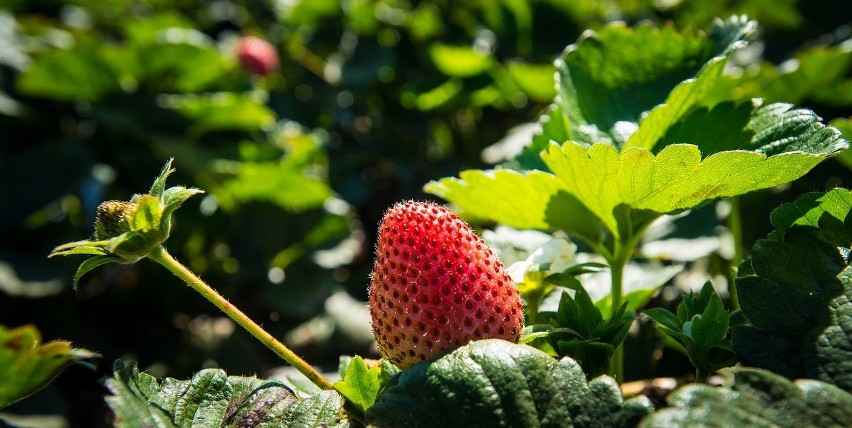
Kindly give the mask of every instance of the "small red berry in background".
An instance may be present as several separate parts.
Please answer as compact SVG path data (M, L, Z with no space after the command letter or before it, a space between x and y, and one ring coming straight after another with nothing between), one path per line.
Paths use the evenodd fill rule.
M369 293L369 305L374 333L383 356L403 369L479 339L496 338L517 342L523 325L523 307L519 292L498 258L470 226L445 207L432 203L410 201L396 204L385 213L380 228Z
M237 57L242 68L246 71L255 75L265 76L277 70L279 65L279 60L278 53L273 45L265 40L251 36L242 37L237 41L236 48Z

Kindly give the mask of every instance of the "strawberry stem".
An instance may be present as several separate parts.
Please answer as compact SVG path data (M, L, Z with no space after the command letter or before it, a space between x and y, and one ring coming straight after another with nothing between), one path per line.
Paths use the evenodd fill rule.
M151 259L163 266L178 277L212 303L267 347L309 379L313 383L323 389L332 390L335 388L330 381L324 377L315 369L286 346L267 332L236 307L229 302L225 298L169 254L164 247L159 246L147 256Z
M608 260L611 272L611 307L613 312L620 308L623 303L623 293L624 271L625 267L632 257L636 244L642 234L641 232L624 236L619 240L615 241L613 250ZM612 375L620 385L624 380L624 349L622 343L616 347L610 361L610 371Z
M731 310L739 309L737 289L735 280L737 275L737 270L739 265L743 259L743 240L742 221L739 197L729 197L728 201L730 205L730 212L727 221L728 228L733 238L734 253L730 262L730 270L727 284L730 300Z

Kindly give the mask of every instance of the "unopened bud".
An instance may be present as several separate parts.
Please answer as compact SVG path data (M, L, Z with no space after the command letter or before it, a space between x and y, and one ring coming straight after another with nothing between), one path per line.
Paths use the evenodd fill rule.
M136 208L134 203L126 201L109 200L101 203L97 208L95 227L95 240L106 240L120 235L130 230L128 222Z

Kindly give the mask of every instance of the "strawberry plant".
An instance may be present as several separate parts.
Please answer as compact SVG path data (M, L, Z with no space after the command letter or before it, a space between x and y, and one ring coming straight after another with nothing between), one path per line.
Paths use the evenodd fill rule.
M72 363L90 366L107 377L96 397L115 426L541 426L844 425L852 418L849 251L852 192L841 188L803 195L758 219L749 198L779 199L783 188L822 171L830 157L848 161L848 120L829 111L830 123L800 104L816 102L848 107L849 41L797 52L798 68L755 59L757 23L739 15L689 30L701 14L690 2L654 11L683 25L608 22L612 12L580 1L564 7L546 2L443 6L430 2L296 2L260 11L220 5L193 16L158 12L127 24L115 24L123 6L67 6L57 27L0 13L0 35L13 53L0 57L0 125L57 120L68 139L96 144L114 139L139 144L105 151L125 168L114 169L90 159L89 149L48 139L26 153L60 155L62 162L37 169L42 174L64 173L62 187L85 182L87 191L30 215L57 191L39 183L4 216L26 214L27 233L70 223L67 245L51 234L52 256L87 256L72 276L65 258L53 257L47 265L67 276L80 299L54 307L58 318L70 324L69 306L84 313L115 304L109 318L92 317L115 332L106 342L81 342L105 357L58 340L43 344L35 327L0 328L0 423L26 423L2 408L44 402L36 393ZM537 37L556 7L589 27L550 64L554 36ZM673 372L684 386L659 394L631 389L631 380ZM774 27L793 26L803 18L784 4L768 15L752 1L741 6ZM121 186L105 195L111 181L130 189L172 155L148 191L126 199ZM21 294L50 289L50 282L11 286L0 263L0 289ZM478 142L492 143L514 125L532 119L482 154L500 164L480 168ZM197 343L190 348L155 339L172 328ZM185 372L153 361L151 349L172 353ZM259 355L296 370L271 379ZM8 304L0 319L5 325L30 306ZM653 10L619 4L628 22ZM29 177L23 162L10 162L9 177ZM216 353L222 339L238 350L234 359ZM341 339L367 335L356 352ZM47 326L46 336L76 337ZM842 175L825 180L827 188L843 183ZM447 203L412 201L426 194ZM167 178L193 185L166 187ZM190 288L214 305L207 310ZM746 252L749 235L760 239ZM192 27L206 21L205 33Z

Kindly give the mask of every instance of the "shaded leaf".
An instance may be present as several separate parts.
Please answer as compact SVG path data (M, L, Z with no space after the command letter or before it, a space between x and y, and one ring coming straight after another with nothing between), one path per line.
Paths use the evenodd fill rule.
M711 40L717 39L716 49L722 49L704 65L694 78L685 80L677 84L668 95L665 102L653 108L643 120L637 132L631 135L624 147L637 147L652 148L659 145L658 143L670 128L682 119L696 106L703 103L723 72L728 59L734 50L745 45L745 41L756 32L756 23L748 20L744 17L733 17L725 22L717 21L711 31L709 36ZM694 141L684 141L682 142L697 143Z
M852 104L852 97L848 88L852 81L849 77L852 69L852 44L847 41L833 46L816 45L795 53L793 57L778 65L768 63L750 64L747 72L730 73L723 76L714 89L714 98L723 99L736 99L761 98L768 102L788 102L798 104L811 100L828 105L841 106Z
M42 345L40 333L32 324L10 329L0 325L0 409L25 398L43 388L71 363L93 358L98 355L83 349L72 348L71 343L64 341L53 341Z
M575 44L568 47L556 63L558 95L555 102L571 124L570 139L582 144L601 142L619 146L628 141L642 113L657 107L648 117L646 130L629 145L650 148L671 124L675 122L698 101L721 72L728 55L753 31L754 24L744 19L735 17L725 22L717 21L708 34L691 32L679 32L671 27L656 28L649 25L640 25L635 28L628 28L621 24L610 25L597 32L586 32ZM707 72L706 76L691 80L702 69Z
M831 384L813 380L799 380L792 382L783 377L768 371L746 368L733 370L733 379L721 388L696 384L684 386L671 394L667 400L671 407L658 411L643 420L643 425L650 428L705 426L725 427L744 426L754 427L803 426L815 427L846 426L852 418L852 396Z
M189 131L190 136L197 138L208 132L227 130L255 131L271 127L275 121L275 113L265 105L263 99L259 99L251 94L222 92L218 93L175 95L161 95L161 102L163 106L174 110L193 120L193 124Z
M119 257L114 255L101 255L89 258L83 261L78 268L73 278L73 287L76 288L83 275L100 266L110 263L119 263L123 260Z
M299 401L290 389L280 382L249 377L227 376L224 371L217 369L208 369L198 372L189 380L165 379L161 382L149 375L139 372L135 363L118 360L114 365L115 376L106 382L111 394L105 399L117 418L116 425L122 427L155 426L246 427L303 426L335 425L340 423L343 400L335 391L325 391L316 396Z
M501 340L492 339L470 343L437 360L421 363L401 373L367 413L367 423L379 426L399 425L406 426L441 426L454 427L477 426L635 426L652 408L650 401L642 396L623 402L620 390L613 379L603 376L588 382L580 366L568 357L558 361L544 353L524 345L517 345Z
M852 282L849 256L852 239L852 190L835 189L823 195L813 194L804 196L792 204L781 205L770 217L777 231L756 243L748 260L741 265L737 285L742 313L752 325L734 326L733 345L744 364L768 369L790 378L812 378L832 383L847 391L852 390Z
M221 187L212 191L220 200L221 204L226 206L235 202L245 203L249 201L258 200L268 201L290 210L302 210L320 206L333 192L326 182L318 178L313 177L300 170L273 162L261 163L244 162L239 164L236 172L236 176L224 182Z
M80 100L93 101L108 93L120 89L119 81L97 45L82 45L69 50L58 50L49 52L35 59L31 66L21 74L17 80L18 89L25 94L64 100Z

